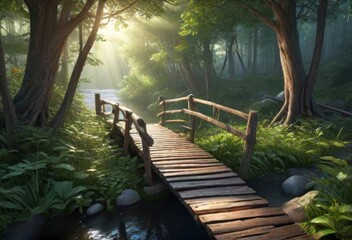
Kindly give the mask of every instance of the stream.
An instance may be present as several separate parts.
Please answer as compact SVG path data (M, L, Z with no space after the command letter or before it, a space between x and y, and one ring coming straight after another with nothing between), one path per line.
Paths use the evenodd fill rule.
M141 117L148 123L156 123L157 121L157 117L156 119L155 113L153 113L145 107L137 104L133 102L130 102L126 101L118 96L118 90L116 89L81 89L79 90L84 96L84 100L87 105L90 109L95 109L95 93L100 93L101 99L107 100L119 103L119 104L128 108L134 111L137 115Z

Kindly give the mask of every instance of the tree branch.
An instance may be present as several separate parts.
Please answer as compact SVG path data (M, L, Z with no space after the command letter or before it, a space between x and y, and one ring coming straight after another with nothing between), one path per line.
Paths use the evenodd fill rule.
M136 0L132 2L126 6L122 8L107 15L103 17L103 19L110 18L111 18L120 14L134 6L134 5L140 1L141 0Z
M276 31L277 27L276 22L273 20L264 15L257 10L252 7L246 3L242 1L239 3L244 7L250 12L253 14L261 20L267 25Z
M63 6L62 9L58 23L60 24L64 24L65 23L69 20L71 13L73 5L73 0L66 0L63 2Z
M62 26L63 33L62 34L67 36L68 35L87 17L90 9L91 9L96 0L87 0L79 14L74 17L66 23L59 26Z

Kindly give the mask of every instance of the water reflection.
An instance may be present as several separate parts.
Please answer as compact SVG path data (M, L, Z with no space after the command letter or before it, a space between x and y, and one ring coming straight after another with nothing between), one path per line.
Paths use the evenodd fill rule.
M86 219L81 226L69 240L77 239L90 240L177 240L205 240L210 239L207 235L205 231L201 226L197 226L192 217L178 201L174 196L168 199L150 202L143 202L129 207L117 209L113 211L103 213L98 216Z

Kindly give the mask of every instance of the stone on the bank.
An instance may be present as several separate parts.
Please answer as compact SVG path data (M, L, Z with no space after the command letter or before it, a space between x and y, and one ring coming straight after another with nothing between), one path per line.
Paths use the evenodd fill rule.
M131 205L139 201L140 200L140 196L138 192L136 190L130 189L125 189L127 190L123 190L120 195L116 198L116 204L119 206L126 206Z
M307 177L299 175L293 175L285 180L282 184L281 186L285 194L295 197L301 196L305 193L307 192L307 184L309 183L309 179Z
M104 206L100 203L96 203L92 205L86 210L86 215L89 216L93 216L103 211L104 210Z
M284 101L285 99L285 95L284 91L280 92L276 97L276 99Z
M311 191L302 196L294 198L287 202L282 205L282 208L285 213L296 223L300 223L306 220L305 218L305 214L304 210L305 208L313 198L317 195L318 191Z

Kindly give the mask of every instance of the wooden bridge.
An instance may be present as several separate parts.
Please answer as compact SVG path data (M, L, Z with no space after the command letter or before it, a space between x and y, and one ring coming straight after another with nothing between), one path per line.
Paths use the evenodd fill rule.
M239 175L243 178L247 172L254 146L257 122L256 113L252 111L248 114L211 102L195 98L191 95L187 97L169 100L159 99L159 104L162 110L160 114L161 120L159 124L146 124L144 120L127 108L106 100L100 99L100 95L96 93L96 114L104 116L114 116L110 121L114 131L118 130L124 137L124 150L126 154L131 147L135 149L144 161L145 174L147 183L152 187L156 179L161 179L178 198L181 203L186 207L195 220L205 227L210 236L217 239L310 239L298 225L294 224L292 220L279 208L268 207L268 201L259 196L239 176L208 153L193 143L195 135L195 117L201 119L228 131L244 140L244 152L242 162L239 169ZM234 128L216 119L221 111L230 113L240 117L247 121L246 133ZM162 125L169 123L176 123L185 124L189 123L184 127L190 131L189 140ZM196 111L196 104L201 104L212 107L214 118ZM182 119L166 120L167 114L187 114L189 119ZM174 110L168 110L167 106L186 101L187 107ZM106 111L108 104L110 111Z

